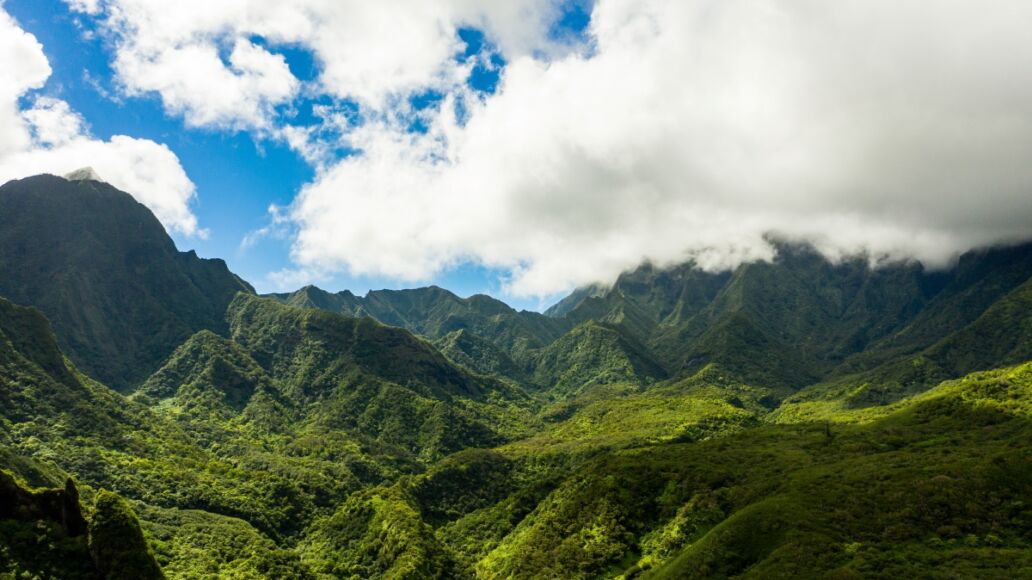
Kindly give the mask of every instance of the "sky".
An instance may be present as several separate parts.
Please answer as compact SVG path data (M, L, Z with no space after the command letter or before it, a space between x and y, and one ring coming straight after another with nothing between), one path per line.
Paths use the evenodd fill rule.
M996 0L991 7L968 0L498 0L219 0L0 0L0 182L41 172L62 174L87 165L152 209L181 248L223 259L261 292L289 291L311 282L332 291L440 285L464 296L486 292L520 308L541 309L577 286L607 282L646 260L661 266L691 261L715 271L773 256L771 235L811 243L832 260L862 253L874 263L914 259L938 269L969 248L1032 239L1032 2Z

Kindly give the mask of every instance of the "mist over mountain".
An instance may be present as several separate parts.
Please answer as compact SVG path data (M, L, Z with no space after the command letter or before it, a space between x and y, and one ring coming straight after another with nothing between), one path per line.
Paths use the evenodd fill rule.
M982 249L964 254L951 269L929 269L914 261L873 264L863 256L832 262L808 245L779 242L774 260L747 263L727 272L706 272L693 263L663 269L647 264L623 274L610 287L592 286L575 291L542 314L512 309L486 295L463 299L438 287L396 291L375 291L362 298L345 291L333 295L314 287L272 296L288 304L370 317L436 340L458 330L489 343L518 363L509 373L533 373L546 349L577 350L573 329L590 322L610 330L628 349L641 351L655 368L654 379L690 375L712 363L727 368L748 381L794 389L847 375L880 372L887 361L935 348L937 353L964 336L983 335L986 323L974 324L998 301L1015 292L1007 301L1020 300L1020 287L1032 277L1032 244ZM1018 338L1005 343L1018 350L1003 358L972 358L966 366L942 372L928 381L941 380L1032 356ZM1020 308L1012 304L1007 311L1014 313Z

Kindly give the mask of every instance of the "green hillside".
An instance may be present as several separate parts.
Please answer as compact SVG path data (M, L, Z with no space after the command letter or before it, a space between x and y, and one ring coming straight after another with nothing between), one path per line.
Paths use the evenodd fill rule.
M440 288L331 294L310 286L290 294L259 298L219 262L179 253L148 210L107 185L42 176L0 187L0 257L0 515L0 580L27 578L1014 578L1032 576L1032 245L972 251L947 270L931 272L914 263L874 264L864 255L831 263L809 247L778 242L774 261L747 263L729 272L704 272L690 263L663 269L645 264L608 286L577 289L545 314L518 312L485 295L462 298ZM33 240L27 232L60 208L71 208L54 231Z
M580 325L537 353L533 365L533 382L544 387L550 398L561 398L576 395L592 388L617 383L648 384L666 377L665 370L655 361L644 347L618 329L590 321Z

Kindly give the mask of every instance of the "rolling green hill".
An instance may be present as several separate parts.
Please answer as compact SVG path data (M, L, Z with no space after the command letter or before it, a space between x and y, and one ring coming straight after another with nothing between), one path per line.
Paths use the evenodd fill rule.
M319 569L338 575L365 574L405 577L559 577L563 578L862 577L934 576L932 570L971 578L1022 577L1032 572L1032 463L1029 455L1032 443L1032 365L1028 364L951 381L887 410L879 417L854 425L834 424L752 425L688 442L676 440L610 448L597 439L580 457L530 440L487 452L458 454L426 472L352 498L331 517L316 522L313 540L302 548ZM624 430L611 429L608 436L618 438Z

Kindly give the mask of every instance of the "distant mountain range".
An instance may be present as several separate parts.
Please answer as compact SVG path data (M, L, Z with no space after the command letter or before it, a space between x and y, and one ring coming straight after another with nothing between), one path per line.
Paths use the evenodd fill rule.
M463 298L437 287L355 294L308 288L261 297L222 263L179 251L150 212L127 195L85 173L72 180L46 175L13 181L0 188L0 576L77 578L236 577L486 578L933 577L1024 577L1032 570L1032 244L969 251L947 270L929 271L917 263L872 264L863 256L832 263L808 246L777 241L774 261L746 263L728 272L706 272L689 263L665 269L645 264L610 285L578 289L543 313L516 311L488 295Z
M706 273L690 263L662 270L646 265L620 276L611 288L593 287L577 290L544 313L518 312L490 297L479 295L464 299L438 287L393 291L374 291L361 298L347 291L332 294L311 286L292 293L270 295L286 304L373 318L434 340L472 368L491 369L510 378L550 387L554 375L548 368L550 360L564 359L571 368L571 352L598 350L597 336L604 330L614 338L612 347L633 363L630 375L643 382L690 375L713 363L747 381L794 391L812 385L862 383L878 376L882 383L872 401L887 402L970 372L1021 362L1032 358L1028 332L1001 331L1001 316L1025 329L1032 318L1028 295L1032 286L1032 244L972 251L960 257L953 269L929 272L918 263L899 262L874 266L862 256L833 264L808 246L778 243L775 261L747 263L730 272ZM900 376L900 364L917 358L925 363L920 375ZM462 345L445 339L457 331L469 337ZM582 383L569 387L576 392L597 378L584 375ZM972 344L984 338L995 347L974 349ZM604 376L604 363L591 366Z

